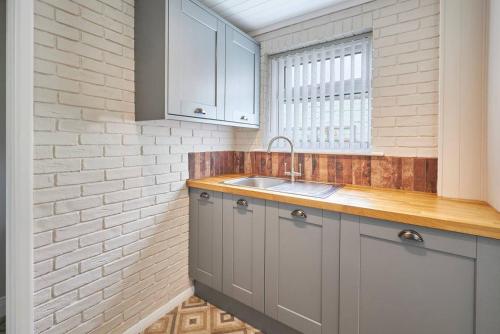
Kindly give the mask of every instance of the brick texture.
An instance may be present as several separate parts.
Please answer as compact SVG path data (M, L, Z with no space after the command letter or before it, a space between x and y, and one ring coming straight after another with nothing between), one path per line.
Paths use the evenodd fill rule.
M121 333L191 285L187 275L188 252L188 197L185 181L188 177L188 152L233 150L233 129L228 127L171 121L135 123L134 115L134 0L35 0L35 91L34 120L35 128L34 195L35 321L36 333Z
M265 133L268 91L268 56L274 54L333 40L369 31L373 31L372 132L372 144L374 152L382 152L387 155L413 157L437 157L439 34L439 0L376 0L371 2L290 26L258 36L257 38L261 43L261 94L261 131L238 129L236 141L238 150L261 149L266 137Z

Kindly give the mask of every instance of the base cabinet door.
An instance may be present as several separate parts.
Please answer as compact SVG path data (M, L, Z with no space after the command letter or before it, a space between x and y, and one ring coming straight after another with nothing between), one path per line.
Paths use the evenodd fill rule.
M266 290L265 302L266 314L275 319L305 334L338 334L338 294L339 264L339 231L340 219L338 214L326 212L316 209L296 207L296 206L272 202L267 202L266 211L266 249L265 278Z
M222 291L222 193L196 189L190 189L190 220L189 243L189 272L191 278L219 291Z
M475 296L476 238L472 236L447 232L347 215L342 215L341 239L340 290L340 334L402 334L438 333L443 334L475 334Z
M264 257L265 247L264 243L265 237L265 201L237 195L223 194L223 293L259 311L264 312Z

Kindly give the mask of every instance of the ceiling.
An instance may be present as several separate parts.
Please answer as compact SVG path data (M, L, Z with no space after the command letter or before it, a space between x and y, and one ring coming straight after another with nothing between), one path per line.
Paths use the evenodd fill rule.
M201 0L201 2L243 30L254 35L279 28L286 25L298 22L302 16L318 12L316 16L320 16L322 11L330 9L332 11L339 6L345 8L360 2L353 0Z

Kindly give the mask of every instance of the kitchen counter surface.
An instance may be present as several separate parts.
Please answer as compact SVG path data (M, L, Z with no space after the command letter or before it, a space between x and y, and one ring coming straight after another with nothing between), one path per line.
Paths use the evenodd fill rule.
M247 175L227 175L187 181L189 187L228 193L275 201L338 212L393 221L397 222L486 237L500 239L500 213L486 203L475 201L458 200L439 197L433 194L407 191L356 186L344 186L327 198L320 199L270 191L255 188L241 187L224 184L221 182Z

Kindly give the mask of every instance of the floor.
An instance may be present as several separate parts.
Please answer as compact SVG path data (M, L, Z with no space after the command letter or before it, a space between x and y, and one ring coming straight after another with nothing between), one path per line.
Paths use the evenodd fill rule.
M258 330L234 317L234 316L222 310L195 296L193 296L157 321L140 334L239 334L264 334Z

